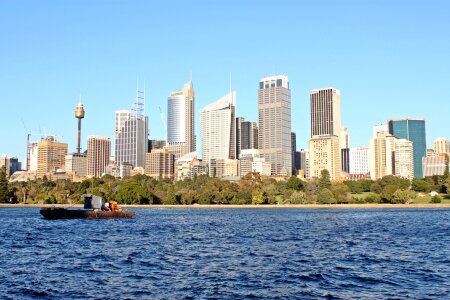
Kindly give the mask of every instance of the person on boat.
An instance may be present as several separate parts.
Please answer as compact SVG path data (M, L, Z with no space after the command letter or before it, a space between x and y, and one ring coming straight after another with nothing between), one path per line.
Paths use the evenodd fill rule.
M102 206L102 210L105 211L110 211L110 204L109 202L105 202Z
M110 207L111 211L119 211L121 210L117 202L118 201L110 201Z

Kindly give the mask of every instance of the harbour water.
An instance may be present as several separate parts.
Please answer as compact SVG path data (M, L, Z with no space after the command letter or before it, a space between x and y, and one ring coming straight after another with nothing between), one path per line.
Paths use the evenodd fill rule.
M38 209L0 209L0 299L40 298L45 299L234 299L238 298L307 299L327 298L336 299L362 298L367 299L405 298L450 299L450 209L184 209L135 209L136 219L94 220L64 220L48 221L41 218Z

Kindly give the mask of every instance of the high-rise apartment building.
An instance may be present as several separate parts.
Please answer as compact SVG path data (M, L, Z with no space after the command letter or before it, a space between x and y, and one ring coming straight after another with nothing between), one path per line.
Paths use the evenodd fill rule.
M352 174L361 174L361 175L370 173L370 170L369 147L358 147L354 148L350 148L349 155L350 164L349 165L349 173Z
M294 175L297 174L298 169L296 168L295 161L295 155L297 151L296 144L297 144L296 139L296 134L295 132L291 132L291 149L292 159L291 157L292 163L292 173L290 173Z
M310 177L320 177L321 173L324 169L328 170L330 174L330 179L333 180L340 178L342 176L341 169L341 157L340 144L339 137L335 136L330 136L318 136L310 139L309 144Z
M65 157L67 154L68 144L57 142L54 136L47 136L46 138L38 142L37 143L37 177L41 178L48 173L55 172L60 169L64 169L65 163Z
M260 151L260 155L266 160L264 161L271 163L272 175L288 175L292 174L291 114L291 92L289 88L289 84L288 77L283 75L262 78L259 84L258 97L258 120L259 124L258 133L258 147Z
M444 137L442 137L435 139L433 142L433 150L438 154L449 154L450 152L450 144L448 139Z
M370 141L369 149L370 169L370 175L372 180L382 179L381 178L387 175L392 175L395 173L394 166L395 162L394 160L395 146L395 142L396 138L383 131L376 134Z
M236 120L236 157L238 158L241 152L242 146L241 147L242 139L242 123L246 121L245 120L243 117L237 117Z
M414 175L415 178L423 178L422 165L422 157L426 157L426 141L425 122L425 118L403 118L401 119L392 119L388 120L389 133L395 137L399 139L406 139L413 142Z
M109 137L89 135L88 137L87 162L87 176L97 177L101 177L105 171L106 166L109 164L111 147L111 142Z
M130 164L134 167L144 167L145 163L145 156L148 151L148 117L144 115L144 109L145 93L138 90L137 92L136 99L131 111L116 111L115 138L115 162L118 164Z
M413 149L413 142L405 139L396 139L395 142L394 165L395 175L404 178L411 180L414 179L414 172Z
M168 148L175 156L177 158L196 150L195 123L195 92L193 86L192 79L186 84L185 84L182 90L172 92L168 98L167 133L167 144Z
M311 90L310 94L311 116L311 138L309 142L310 174L311 177L319 177L322 170L326 169L329 171L331 179L339 179L342 175L342 170L348 170L348 162L343 167L342 161L341 144L340 136L341 132L340 99L340 91L334 88L319 89Z
M209 166L211 166L211 161L219 159L236 159L236 125L235 114L236 92L233 91L211 104L203 108L200 113L201 117L201 132L202 148L203 162Z

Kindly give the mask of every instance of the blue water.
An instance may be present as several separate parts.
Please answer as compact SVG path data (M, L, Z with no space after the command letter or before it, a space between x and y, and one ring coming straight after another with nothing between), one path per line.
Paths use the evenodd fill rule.
M342 209L136 209L136 219L96 220L63 220L49 221L42 219L37 209L0 209L0 299L40 298L45 299L232 299L241 298L308 299L326 298L335 299L363 298L367 299L414 298L450 299L450 210L446 209Z

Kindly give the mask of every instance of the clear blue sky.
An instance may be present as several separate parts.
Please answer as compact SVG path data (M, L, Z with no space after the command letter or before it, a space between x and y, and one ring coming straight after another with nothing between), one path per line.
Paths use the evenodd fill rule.
M229 78L231 72L233 89L237 90L237 115L257 122L257 89L260 78L270 75L284 74L289 76L292 98L292 129L297 132L297 148L306 147L310 131L309 89L333 86L341 90L342 124L349 128L351 147L368 145L373 125L383 123L389 118L410 117L427 117L427 147L435 137L450 136L449 114L450 92L450 1L383 0L373 1L207 1L200 1L1 1L0 6L0 153L25 158L26 134L21 118L31 132L63 135L62 141L69 143L69 151L75 151L77 127L73 112L81 92L87 115L83 122L83 150L89 134L114 136L114 110L130 108L135 95L137 77L146 82L150 138L163 138L165 134L159 113L159 106L166 112L169 92L182 88L192 71L196 97L196 121L198 146L200 145L199 110L229 91Z

